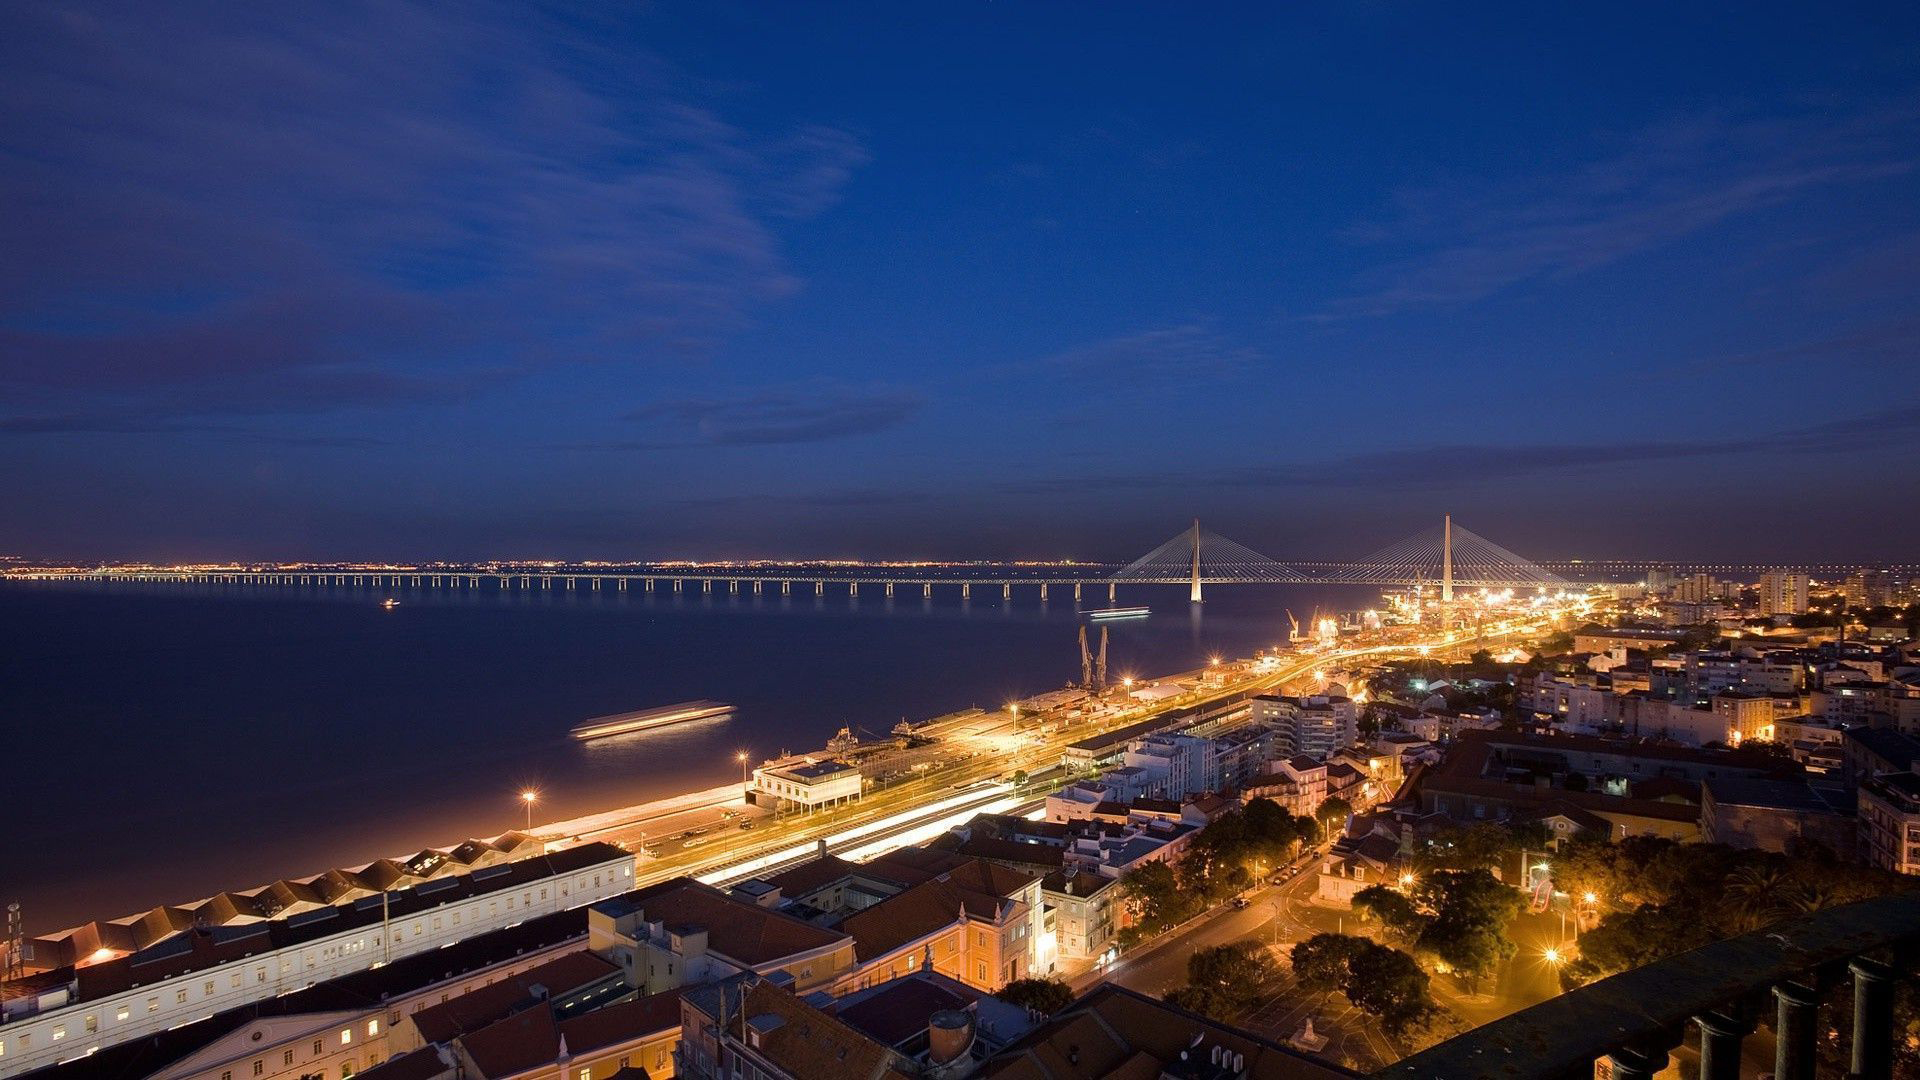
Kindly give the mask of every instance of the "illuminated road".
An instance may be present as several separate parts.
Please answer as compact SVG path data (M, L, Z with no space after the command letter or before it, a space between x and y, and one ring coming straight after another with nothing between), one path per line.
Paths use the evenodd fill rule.
M977 814L1034 806L1058 781L1018 789L1001 779L1023 770L1033 774L1058 764L1070 743L1178 710L1212 704L1233 696L1270 691L1310 676L1317 669L1334 667L1356 659L1445 655L1527 631L1517 628L1427 642L1402 642L1291 656L1273 669L1158 703L1121 710L1094 722L1048 724L1045 715L1026 718L1037 729L1024 732L1025 745L1011 752L984 752L932 768L918 778L870 790L851 806L805 815L751 817L755 827L741 831L738 820L719 818L722 806L739 805L726 798L699 799L661 818L642 819L638 813L606 815L618 824L592 831L591 838L617 843L637 852L652 841L659 855L641 857L635 881L639 886L685 874L718 883L776 870L809 859L824 838L830 850L853 857L879 853L864 847L884 841L895 847L921 842ZM708 822L692 847L674 847L686 827L678 823L697 817ZM582 833L556 843L578 842ZM1174 678L1200 678L1202 672Z

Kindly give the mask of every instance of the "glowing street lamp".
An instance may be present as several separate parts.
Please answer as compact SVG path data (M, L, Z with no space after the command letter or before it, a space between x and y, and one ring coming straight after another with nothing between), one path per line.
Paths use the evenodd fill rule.
M741 765L743 772L743 785L750 784L750 774L748 768L749 755L746 751L742 750L736 753L735 758L737 762Z
M520 798L524 805L526 818L526 830L531 831L531 814L533 806L538 798L538 792L531 789L521 791Z
M1542 959L1550 966L1557 966L1563 961L1563 957L1559 949L1555 947L1546 947L1542 953Z

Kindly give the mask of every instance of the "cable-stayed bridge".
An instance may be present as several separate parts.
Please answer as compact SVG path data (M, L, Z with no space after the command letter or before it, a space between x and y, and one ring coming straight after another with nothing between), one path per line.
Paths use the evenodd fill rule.
M1121 584L1186 585L1192 602L1202 602L1204 585L1291 584L1376 585L1386 587L1435 586L1448 601L1454 588L1565 588L1570 581L1477 534L1453 524L1450 518L1354 562L1282 562L1202 527L1198 520L1158 547L1109 574L1094 566L973 569L921 567L689 566L606 569L549 567L308 567L260 569L111 569L14 575L30 580L160 581L368 588L422 588L503 591L522 590L684 592L792 596L796 591L822 597L829 586L857 598L864 587L891 598L903 587L930 599L936 586L957 588L964 599L978 589L998 589L1004 599L1011 599L1014 586L1036 586L1043 601L1052 589L1069 589L1077 602L1086 588L1105 588L1110 602Z

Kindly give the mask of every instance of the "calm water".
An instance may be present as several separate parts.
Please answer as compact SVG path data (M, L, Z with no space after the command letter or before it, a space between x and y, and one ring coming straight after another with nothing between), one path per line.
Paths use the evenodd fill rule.
M921 718L1055 688L1078 677L1077 618L1068 593L1043 608L1027 586L1006 606L993 589L963 607L956 596L827 598L592 591L516 593L131 585L0 584L0 709L7 815L0 837L0 901L21 900L32 933L463 839L520 825L519 789L542 791L537 818L556 820L737 779L736 750L759 757L817 747L844 723L882 734L903 717ZM1211 652L1241 656L1285 638L1284 609L1357 608L1376 598L1372 589L1221 587L1193 614L1180 588L1123 587L1119 602L1152 604L1152 618L1111 625L1110 670L1151 675L1195 667ZM589 716L709 697L739 705L735 718L592 745L569 740L566 729Z

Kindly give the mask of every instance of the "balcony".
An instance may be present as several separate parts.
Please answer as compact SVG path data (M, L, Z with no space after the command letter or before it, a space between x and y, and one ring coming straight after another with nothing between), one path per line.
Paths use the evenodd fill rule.
M1891 1080L1894 994L1898 972L1906 970L1920 941L1920 903L1910 896L1889 896L1834 908L1759 932L1719 942L1601 980L1466 1033L1373 1074L1375 1080L1554 1080L1593 1077L1596 1062L1607 1060L1614 1080L1651 1080L1686 1037L1690 1022L1697 1031L1701 1080L1736 1080L1742 1043L1768 1011L1776 1037L1775 1080L1814 1080L1821 1002L1843 982L1850 982L1853 996L1849 1078Z

